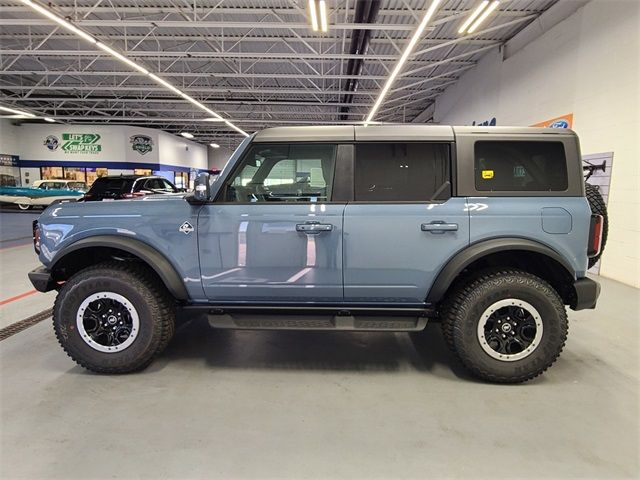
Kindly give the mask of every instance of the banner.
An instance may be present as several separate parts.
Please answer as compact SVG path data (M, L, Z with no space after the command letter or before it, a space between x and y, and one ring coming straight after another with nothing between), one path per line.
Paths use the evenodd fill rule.
M563 116L557 117L547 120L531 125L533 127L560 128L572 128L573 122L573 114L571 113Z

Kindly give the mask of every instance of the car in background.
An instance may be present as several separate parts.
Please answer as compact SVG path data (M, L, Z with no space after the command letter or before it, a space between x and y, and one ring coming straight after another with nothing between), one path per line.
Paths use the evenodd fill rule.
M108 201L141 197L152 194L172 194L182 192L175 185L163 177L159 176L121 175L117 176L106 176L96 179L87 193L83 196L83 201Z
M0 203L7 203L16 204L22 210L28 210L36 206L45 208L55 202L66 201L77 201L82 197L87 188L84 182L73 180L56 179L52 180L41 180L35 181L31 187L6 186L0 187Z

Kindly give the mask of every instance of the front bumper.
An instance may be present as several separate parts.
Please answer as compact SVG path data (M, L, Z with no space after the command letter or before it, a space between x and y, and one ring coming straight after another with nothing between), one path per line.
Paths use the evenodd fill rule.
M35 289L41 292L47 292L52 290L57 287L57 283L53 280L51 276L51 272L42 266L31 271L28 275L31 282Z
M579 279L574 282L574 288L576 296L575 305L571 305L572 310L594 309L601 290L600 284L589 278L585 277Z

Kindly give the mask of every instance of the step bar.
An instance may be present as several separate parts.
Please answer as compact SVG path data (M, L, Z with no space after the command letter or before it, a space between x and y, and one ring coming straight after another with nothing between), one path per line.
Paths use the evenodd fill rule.
M349 307L339 306L312 306L228 305L190 305L182 307L182 311L190 317L199 316L207 320L212 327L223 329L269 330L312 330L371 331L391 331L406 332L423 330L429 318L435 316L435 311L430 308Z

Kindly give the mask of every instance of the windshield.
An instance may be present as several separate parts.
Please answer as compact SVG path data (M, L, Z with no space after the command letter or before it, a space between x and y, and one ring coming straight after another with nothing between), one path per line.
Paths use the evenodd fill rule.
M103 194L109 192L130 192L134 183L135 179L114 177L112 178L103 177L96 180L93 184L90 190L90 193L95 194Z

